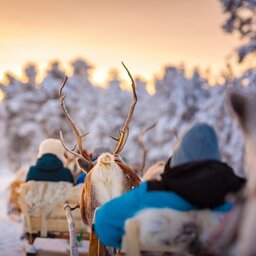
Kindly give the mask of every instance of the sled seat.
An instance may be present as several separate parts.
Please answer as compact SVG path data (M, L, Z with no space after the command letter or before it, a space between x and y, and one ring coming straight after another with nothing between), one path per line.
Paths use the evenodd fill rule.
M122 252L124 252L126 256L140 256L143 251L148 255L155 255L156 253L176 255L185 255L186 250L188 245L195 241L197 230L195 224L195 217L194 213L187 214L183 214L179 217L180 212L173 210L168 209L168 211L165 209L149 208L144 211L125 221L125 233L122 239ZM169 215L168 216L175 225L172 225L167 228L173 227L172 234L167 233L162 239L166 239L166 235L170 236L165 243L160 240L151 244L147 241L146 243L141 241L140 235L141 221L145 224L152 227L152 222L153 218L148 218L149 215L154 216L152 215L163 217L161 216L166 216L167 212ZM161 231L161 227L156 224L154 228L159 233L159 227ZM190 229L183 229L186 225Z
M81 187L77 186L74 187L66 182L40 182L30 181L23 184L22 183L19 198L19 202L21 210L24 215L24 231L26 232L29 244L33 244L36 237L63 238L69 238L69 233L68 224L64 208L64 204L67 203L72 206L77 204L80 194ZM76 233L80 240L88 240L89 234L85 226L82 222L79 209L77 209L72 212L74 219ZM60 196L58 199L58 192ZM64 193L65 198L62 197Z

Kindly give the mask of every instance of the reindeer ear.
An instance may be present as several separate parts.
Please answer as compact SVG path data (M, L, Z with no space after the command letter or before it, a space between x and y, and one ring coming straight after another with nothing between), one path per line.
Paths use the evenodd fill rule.
M88 173L89 173L90 170L94 167L93 163L83 158L79 158L76 160L78 165L81 169L83 172Z
M248 100L246 96L234 91L231 91L229 95L229 101L232 109L238 118L240 124L243 129L246 129L246 124L245 120L247 119L247 108Z

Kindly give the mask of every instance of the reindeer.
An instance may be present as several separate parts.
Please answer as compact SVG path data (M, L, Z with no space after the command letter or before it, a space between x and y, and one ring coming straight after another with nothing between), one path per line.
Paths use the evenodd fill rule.
M255 158L256 150L256 133L255 129L256 125L256 95L248 95L242 94L238 92L232 91L229 96L230 104L233 110L237 117L243 132L245 140L245 157L247 182L244 193L245 201L242 205L242 211L239 225L241 227L237 227L238 231L238 238L237 245L239 249L238 254L243 256L256 255L256 246L255 242L256 228L256 220L255 216L256 212L256 162Z
M115 197L119 196L136 186L140 185L140 179L132 168L123 162L119 155L122 150L123 149L128 138L129 126L137 102L137 98L134 80L126 66L122 63L130 78L132 83L133 98L127 118L122 129L119 133L118 144L112 153L102 153L95 162L92 162L84 149L82 145L82 138L86 136L89 133L81 134L78 128L69 114L65 105L65 96L62 92L67 80L67 76L61 88L59 93L61 106L69 123L72 127L77 140L77 142L79 153L76 152L70 149L65 145L62 133L60 130L60 137L63 147L69 152L73 154L77 157L77 161L80 167L87 175L80 197L80 210L83 221L87 226L92 227L94 212L96 208Z

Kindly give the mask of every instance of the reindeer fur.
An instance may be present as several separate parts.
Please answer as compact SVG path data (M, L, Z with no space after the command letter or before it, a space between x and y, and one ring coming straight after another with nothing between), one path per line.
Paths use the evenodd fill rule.
M140 180L136 173L126 164L117 156L115 156L110 153L104 153L99 156L96 164L89 172L86 178L82 191L80 199L80 205L81 215L83 220L85 224L91 226L92 224L94 212L96 208L110 200L128 191L134 187L139 185Z
M16 180L9 185L9 190L8 207L8 213L9 215L14 214L20 214L21 212L20 206L18 202L19 193L21 185L25 182L22 181Z
M182 212L170 209L161 209L149 208L142 211L133 218L126 221L125 225L126 233L123 239L123 248L127 255L128 256L139 256L141 249L153 251L170 252L180 253L183 255L189 255L188 250L189 245L197 239L197 243L202 247L207 248L212 233L215 228L221 221L225 214L208 210L194 211Z
M27 166L23 166L15 173L15 177L13 181L10 184L8 188L9 191L8 196L8 203L7 201L8 207L8 215L12 216L11 215L13 214L18 216L21 212L20 206L18 201L20 189L21 186L25 181L28 171L29 167Z
M234 112L238 118L240 124L245 138L245 153L246 172L247 180L246 189L245 193L246 199L245 205L243 211L243 217L240 224L238 240L239 255L247 256L252 255L256 255L256 245L255 241L256 231L256 217L255 219L256 212L256 162L255 158L256 154L256 95L252 95L248 96L237 92L232 92L230 95L230 102Z

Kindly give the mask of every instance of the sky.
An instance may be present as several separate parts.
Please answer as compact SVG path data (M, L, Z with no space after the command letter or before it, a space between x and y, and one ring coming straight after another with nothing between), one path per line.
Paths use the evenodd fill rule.
M121 60L128 66L132 74L139 75L146 80L151 80L155 75L159 75L165 65L179 65L184 64L189 69L198 66L203 69L211 68L213 73L218 74L225 65L225 58L240 44L237 35L226 34L222 31L221 26L225 19L219 0L190 0L186 1L176 0L131 0L127 1L121 0L46 0L42 1L36 0L0 0L0 82L4 77L4 72L9 71L21 78L22 69L26 63L32 62L38 65L42 77L50 61L55 60L60 60L63 68L70 73L70 62L79 56L88 60L95 68L92 75L94 81L101 83L106 79L109 69L118 68L121 72L121 76L126 76L121 65Z

